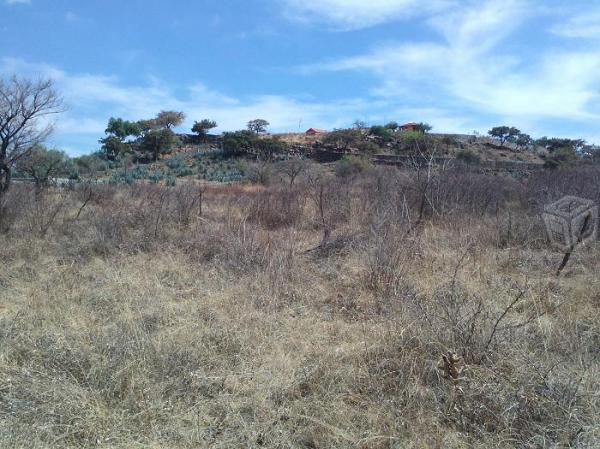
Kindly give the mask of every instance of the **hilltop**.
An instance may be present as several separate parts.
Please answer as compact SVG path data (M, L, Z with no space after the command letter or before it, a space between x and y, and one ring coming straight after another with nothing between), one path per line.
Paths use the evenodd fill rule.
M546 153L543 148L527 151L520 150L512 142L501 146L491 138L465 135L405 133L385 142L365 131L342 130L317 136L311 136L301 133L265 134L252 138L247 135L242 137L248 141L238 140L233 143L224 136L212 136L200 142L194 135L179 135L179 141L169 152L164 154L156 161L140 162L131 157L109 163L106 171L98 173L99 177L108 181L132 183L136 179L145 179L151 182L164 182L174 184L178 178L223 182L239 181L245 179L257 163L275 162L292 158L302 158L318 163L335 162L345 157L358 157L377 165L406 165L414 162L415 157L433 156L435 161L465 164L482 170L491 167L500 167L499 171L510 171L514 167L520 169L525 165L531 169L542 168L546 160Z

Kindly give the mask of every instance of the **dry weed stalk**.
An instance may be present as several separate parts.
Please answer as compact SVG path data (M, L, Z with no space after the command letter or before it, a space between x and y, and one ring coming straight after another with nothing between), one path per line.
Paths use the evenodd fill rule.
M455 352L451 351L447 351L447 353L442 355L442 360L438 363L438 368L441 372L444 379L446 379L451 386L449 404L446 412L449 413L453 410L458 411L457 403L462 395L464 393L460 384L464 378L462 374L466 367L464 359Z

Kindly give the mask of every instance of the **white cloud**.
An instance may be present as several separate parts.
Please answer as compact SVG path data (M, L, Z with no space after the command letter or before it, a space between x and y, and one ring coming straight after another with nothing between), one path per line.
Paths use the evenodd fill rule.
M510 35L523 21L531 11L531 6L528 0L486 0L477 2L464 2L461 8L455 8L441 15L435 15L428 21L432 26L443 34L450 46L463 51L482 53L489 50Z
M210 89L199 82L186 87L185 95L176 95L171 87L161 80L152 78L143 86L129 86L122 83L117 77L82 73L69 73L48 64L33 64L17 59L0 59L0 74L18 73L23 76L45 76L55 80L57 89L64 97L69 110L58 118L56 129L56 140L75 135L81 136L79 140L87 142L86 147L79 149L78 153L97 150L96 141L103 135L108 118L112 116L135 120L152 117L161 110L179 110L186 113L187 119L182 127L184 131L190 129L194 120L209 118L216 120L219 125L218 132L244 128L248 121L257 118L266 118L271 124L270 129L275 132L297 130L300 126L307 128L311 126L329 128L346 126L369 106L365 100L353 99L326 103L276 95L259 95L241 98L235 98Z
M588 121L600 119L600 51L576 51L543 49L541 53L520 56L518 52L507 50L503 44L524 22L530 13L527 2L518 0L488 0L479 6L456 10L454 14L435 17L429 20L430 25L441 34L442 40L422 43L401 43L376 49L367 54L306 67L305 71L323 70L336 71L354 70L371 72L380 79L380 84L371 93L385 97L416 98L423 101L427 98L426 92L432 92L431 104L446 105L459 104L463 110L471 109L481 114L495 114L517 124L520 120L553 118Z
M289 18L308 23L321 23L326 22L331 23L340 28L346 30L363 28L400 19L426 14L436 11L456 2L451 0L430 0L426 2L418 0L288 0L279 0L285 3L285 13Z
M589 11L584 14L578 14L559 24L552 28L553 33L559 36L571 38L600 38L600 9Z

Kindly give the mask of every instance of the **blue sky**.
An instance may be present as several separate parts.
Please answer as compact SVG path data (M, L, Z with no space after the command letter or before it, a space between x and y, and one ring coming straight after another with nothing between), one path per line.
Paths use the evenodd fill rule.
M497 124L511 124L533 135L580 137L600 144L600 1L584 0L199 0L194 2L179 0L0 0L0 75L52 76L70 109L59 117L50 144L75 155L94 151L111 115L133 120L150 117L164 109L184 110L188 118L181 131L189 130L193 121L208 117L219 122L219 131L241 129L249 119L264 118L270 121L272 132L349 126L356 118L375 124L391 121L429 121L437 132L483 132Z

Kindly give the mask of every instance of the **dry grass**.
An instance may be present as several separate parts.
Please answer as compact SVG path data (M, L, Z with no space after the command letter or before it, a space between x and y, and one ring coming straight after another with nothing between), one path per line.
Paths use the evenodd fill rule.
M600 281L597 275L598 242L578 250L561 278L552 275L561 257L545 246L543 231L535 222L541 179L520 186L508 181L493 199L470 195L434 179L422 189L414 173L387 171L348 181L323 180L323 215L318 208L319 184L299 182L292 190L281 184L263 188L232 186L203 189L201 212L192 191L153 187L99 188L77 218L85 194L55 191L36 199L31 192L14 190L6 201L0 248L0 447L213 448L334 448L597 447L600 441L599 414ZM439 364L451 350L465 366L455 377ZM478 178L464 184L467 191L488 191L501 181ZM415 227L415 215L424 191L427 201L423 220ZM38 230L55 214L45 233ZM323 240L324 226L331 234Z

